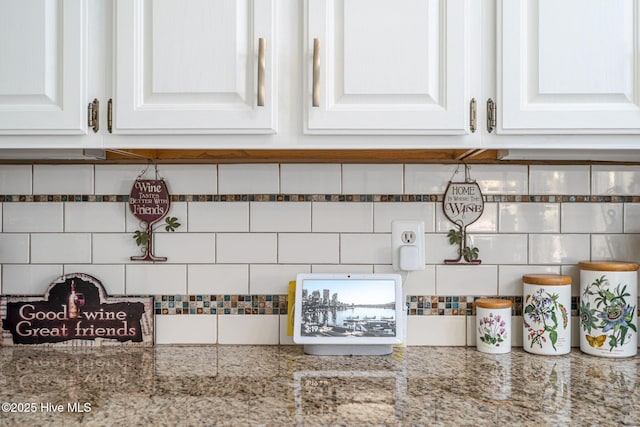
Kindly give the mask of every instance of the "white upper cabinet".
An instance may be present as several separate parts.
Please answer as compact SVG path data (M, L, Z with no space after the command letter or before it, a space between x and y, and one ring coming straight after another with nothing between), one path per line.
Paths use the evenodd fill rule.
M86 66L86 5L84 0L1 0L0 5L0 134L24 135L45 134L50 135L83 134L87 132Z
M273 133L276 128L276 101L274 0L116 0L115 25L115 52L113 114L114 133L183 133L201 134L224 133Z
M635 0L521 0L499 0L497 17L498 31L497 59L498 133L511 134L640 134L640 49L640 8Z
M305 15L304 83L305 133L348 134L418 134L463 135L469 133L470 73L471 50L469 46L472 29L468 0L308 0Z

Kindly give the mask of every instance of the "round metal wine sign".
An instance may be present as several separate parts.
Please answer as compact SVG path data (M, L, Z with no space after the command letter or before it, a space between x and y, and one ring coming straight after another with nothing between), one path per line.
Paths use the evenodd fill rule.
M476 181L471 182L449 182L443 200L443 207L445 216L452 222L456 224L463 229L476 221L483 214L484 204L482 193Z
M463 258L467 263L478 264L482 262L478 258L479 249L467 244L467 234L466 230L467 226L478 220L482 214L484 209L484 202L482 193L478 184L474 180L468 179L463 182L449 182L443 198L443 210L446 217L459 228L457 231L453 229L449 231L448 239L450 243L459 245L457 252L458 257L455 259L450 259L444 260L446 264L460 263Z

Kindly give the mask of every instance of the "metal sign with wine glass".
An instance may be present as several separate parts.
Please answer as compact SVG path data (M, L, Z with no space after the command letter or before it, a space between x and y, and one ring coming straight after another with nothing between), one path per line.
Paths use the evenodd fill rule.
M140 220L145 230L139 230L135 232L133 237L136 241L136 244L141 247L142 255L135 256L131 256L130 260L137 261L151 261L155 262L168 260L167 258L154 255L153 250L153 235L155 224L168 214L170 206L170 197L165 180L158 175L157 164L155 167L155 179L142 179L149 167L142 171L135 181L129 197L129 207L133 215ZM180 225L176 217L167 217L165 220L165 230L171 232L175 231Z
M470 177L469 166L464 164L465 178L463 182L454 182L450 179L443 198L443 209L445 216L458 228L449 230L448 237L450 244L454 245L458 245L457 255L457 259L446 259L444 264L453 264L465 262L471 264L480 264L479 253L479 249L468 243L467 227L478 220L482 214L484 209L484 199L480 188L476 180ZM453 178L458 173L459 165L452 177Z

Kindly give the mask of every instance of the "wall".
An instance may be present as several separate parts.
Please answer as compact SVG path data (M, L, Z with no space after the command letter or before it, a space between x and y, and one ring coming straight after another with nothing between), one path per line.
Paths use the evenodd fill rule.
M77 272L92 274L102 282L110 295L152 295L156 297L156 343L292 344L286 333L286 296L288 283L299 272L391 272L390 221L398 219L422 219L426 225L426 269L405 276L405 287L410 305L408 345L471 345L475 344L473 299L479 296L508 296L515 302L513 344L521 346L522 274L545 272L573 276L573 296L579 295L577 262L584 260L640 260L640 166L617 165L472 165L471 176L477 179L485 197L484 215L468 229L480 253L481 265L444 265L443 260L455 257L456 248L448 243L447 232L453 225L442 215L442 195L457 165L407 164L273 164L159 165L159 174L167 179L172 199L171 216L177 217L182 225L174 234L161 231L156 235L155 254L168 257L168 262L152 264L129 261L130 256L139 254L132 233L141 227L126 203L133 182L146 165L78 164L0 165L1 225L0 241L1 295L41 295L51 281L62 274ZM577 297L573 300L572 315L577 316ZM453 181L464 180L463 167Z

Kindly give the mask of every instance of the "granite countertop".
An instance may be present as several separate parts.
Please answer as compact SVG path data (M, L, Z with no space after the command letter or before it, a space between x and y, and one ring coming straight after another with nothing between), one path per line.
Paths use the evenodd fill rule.
M585 355L575 348L568 356L535 356L515 347L510 354L490 355L465 347L419 347L397 348L388 356L308 356L297 346L157 346L153 348L58 348L0 347L0 426L75 425L98 426L155 425L381 426L472 425L599 426L640 425L639 358L607 359Z

